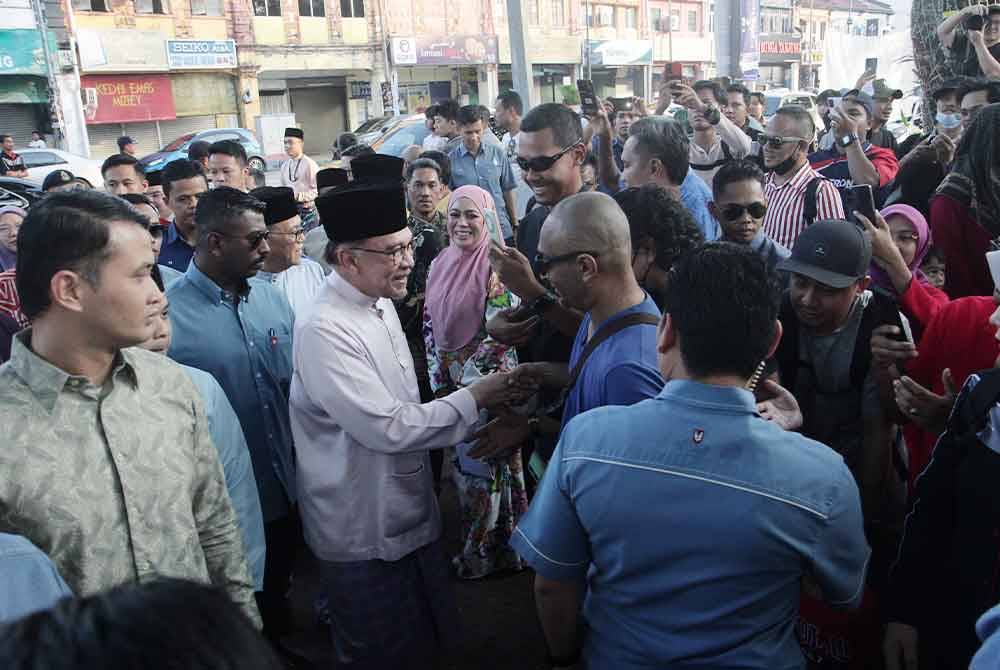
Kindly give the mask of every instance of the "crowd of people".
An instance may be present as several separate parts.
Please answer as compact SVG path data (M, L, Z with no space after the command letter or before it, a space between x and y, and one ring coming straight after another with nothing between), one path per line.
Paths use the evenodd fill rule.
M190 147L189 156L147 173L127 136L103 166L104 192L89 190L66 170L49 174L38 202L0 205L0 424L9 426L0 459L0 665L6 668L303 667L282 641L290 626L288 593L299 553L308 549L321 566L316 608L329 626L336 668L433 668L462 639L462 627L452 582L534 571L534 600L553 668L743 667L756 668L988 668L1000 663L996 639L1000 597L1000 373L992 370L1000 355L1000 87L977 77L943 81L928 96L938 115L924 133L900 143L885 125L900 92L866 73L852 89L821 93L818 113L790 104L764 119L759 97L731 81L667 82L657 108L600 103L587 117L555 102L525 109L517 92L501 93L495 110L444 100L427 110L428 138L398 158L375 153L350 135L337 140L340 167L322 169L304 153L304 132L288 127L279 187L263 185L238 141ZM460 551L445 557L438 495L450 479L460 504ZM5 135L2 165L12 175L18 158Z

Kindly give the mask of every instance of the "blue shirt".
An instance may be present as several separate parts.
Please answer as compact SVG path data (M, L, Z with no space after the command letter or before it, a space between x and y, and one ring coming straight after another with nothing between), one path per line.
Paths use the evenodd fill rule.
M491 194L494 200L503 237L507 239L513 237L513 231L504 200L504 193L515 189L516 184L511 167L504 150L499 146L482 141L478 152L474 155L468 151L463 142L449 153L452 168L451 185L452 190L464 185L478 186Z
M761 419L749 390L670 380L658 397L627 407L603 407L583 414L567 424L534 499L511 539L511 545L540 576L564 582L587 582L583 613L590 627L583 651L588 670L622 670L658 668L720 668L801 669L805 664L794 630L803 575L811 574L832 604L850 606L860 603L868 558L858 488L842 457L827 447Z
M211 374L193 367L182 365L201 395L207 417L211 439L219 455L227 488L240 528L249 567L253 578L256 591L262 591L266 551L263 523L260 502L248 448L239 420L220 385Z
M177 232L175 223L171 222L164 234L164 238L158 258L158 263L183 273L187 269L193 257L195 248L188 244Z
M983 643L973 658L969 670L996 670L1000 665L1000 604L987 611L979 620L976 625L977 633Z
M658 368L656 348L656 326L641 324L623 329L600 344L588 358L576 382L567 395L563 413L563 426L576 415L594 408L609 405L630 405L641 400L656 396L662 388L664 382ZM594 329L594 336L614 321L633 313L648 313L660 319L661 313L654 302L647 293L643 302L614 314ZM588 312L584 317L574 341L569 363L570 371L574 368L589 340L588 334L592 318Z
M680 186L682 203L692 216L705 237L705 241L712 241L718 239L721 233L718 223L708 210L708 203L712 201L712 195L711 191L702 179L696 175L694 171L690 170Z
M192 262L183 277L167 287L173 336L168 355L175 361L209 372L220 384L239 418L250 452L265 523L279 519L288 513L288 503L296 499L292 434L289 421L288 394L292 372L291 351L294 318L289 303L281 291L267 282L252 277L248 282L249 290L237 301L197 268L197 262Z
M750 243L750 248L760 254L771 271L776 271L776 267L779 262L790 257L791 253L787 248L773 240L760 229Z
M50 608L61 598L74 596L47 555L25 538L19 535L0 533L0 622L10 622L36 612Z

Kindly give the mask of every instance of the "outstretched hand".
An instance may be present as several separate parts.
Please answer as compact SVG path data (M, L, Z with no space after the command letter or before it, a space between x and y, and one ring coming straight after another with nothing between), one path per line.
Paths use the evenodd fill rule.
M762 418L773 422L784 430L793 431L801 427L803 423L803 416L796 400L792 393L782 386L770 379L762 381L762 389L774 395L771 399L757 403L757 409Z

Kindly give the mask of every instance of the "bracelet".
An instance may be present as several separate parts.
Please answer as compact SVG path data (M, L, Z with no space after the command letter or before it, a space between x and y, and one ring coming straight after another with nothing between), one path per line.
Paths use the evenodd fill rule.
M546 655L547 662L550 668L556 668L569 667L578 664L582 656L582 649L577 647L576 651L569 655L565 656L557 657L548 652Z

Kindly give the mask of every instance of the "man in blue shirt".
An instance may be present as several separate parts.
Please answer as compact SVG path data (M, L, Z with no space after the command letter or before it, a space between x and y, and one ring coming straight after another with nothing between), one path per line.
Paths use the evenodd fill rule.
M202 195L197 206L197 250L184 276L167 287L173 336L168 354L173 360L211 373L221 385L238 417L249 447L265 525L266 557L263 595L259 600L266 633L275 640L289 623L284 600L299 535L293 507L296 495L292 437L289 419L288 394L292 373L291 350L294 314L280 289L255 277L269 252L263 203L252 196L225 186Z
M195 212L199 197L208 191L208 182L200 162L178 159L167 164L161 172L162 187L169 206L174 214L174 218L163 235L163 240L158 259L159 264L183 273L188 267L194 253L196 241L195 220Z
M482 119L478 106L468 105L459 110L458 119L463 141L449 153L452 170L450 188L455 189L464 185L473 185L481 187L492 195L501 226L501 232L508 245L513 245L514 229L517 225L515 182L513 172L504 150L495 144L483 141L484 133L491 132Z
M833 605L854 606L860 601L868 556L857 486L840 456L830 449L760 418L749 386L760 362L772 354L780 337L777 283L759 256L745 246L708 244L681 258L672 271L664 316L656 341L660 369L668 383L657 397L630 406L595 409L568 422L530 509L519 524L510 543L536 571L535 596L553 667L572 667L582 657L588 670L664 667L800 669L804 662L794 631L802 579L809 576ZM588 627L585 637L578 622L580 606Z
M0 534L0 623L6 623L51 607L62 598L74 596L48 556L23 536L4 533Z

